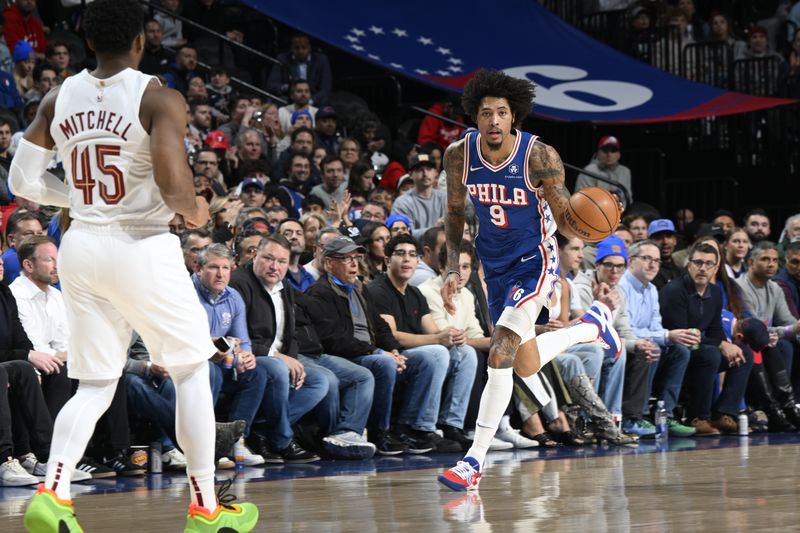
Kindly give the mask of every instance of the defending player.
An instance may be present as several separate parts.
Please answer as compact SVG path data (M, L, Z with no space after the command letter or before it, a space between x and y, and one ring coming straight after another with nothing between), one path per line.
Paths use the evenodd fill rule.
M176 436L186 456L192 498L184 532L252 531L258 519L258 509L250 503L235 505L219 503L214 492L215 421L206 359L216 352L208 333L207 317L186 274L177 238L167 231L174 212L182 215L189 226L201 227L209 220L208 205L202 197L196 197L183 146L186 119L184 99L178 92L161 87L155 79L135 71L144 51L143 12L138 0L96 0L86 8L83 23L89 45L96 52L98 67L92 72L84 71L67 79L59 90L48 92L19 146L11 165L9 184L15 194L43 204L69 207L73 222L63 238L58 262L70 330L68 375L80 381L78 390L56 418L46 478L28 507L24 520L28 532L82 532L70 501L70 479L100 417L112 400L126 357L132 327L143 337L154 362L168 369L177 390ZM57 148L68 176L66 185L45 171Z
M576 343L598 342L616 357L621 351L620 339L611 326L611 310L598 300L575 325L535 337L534 325L541 310L556 305L559 257L555 235L557 229L570 236L564 216L569 195L564 183L564 168L554 148L537 141L535 136L516 129L531 110L533 96L533 84L495 71L481 70L465 86L462 100L465 111L473 117L478 129L449 146L445 154L448 200L446 228L448 257L448 273L442 292L447 310L454 314L453 297L458 289L458 251L463 232L465 197L469 193L479 219L479 233L476 240L476 248L484 268L491 314L496 325L490 345L488 379L481 399L473 445L461 462L438 477L439 481L455 491L477 488L486 452L513 393L513 371L526 382L544 365Z

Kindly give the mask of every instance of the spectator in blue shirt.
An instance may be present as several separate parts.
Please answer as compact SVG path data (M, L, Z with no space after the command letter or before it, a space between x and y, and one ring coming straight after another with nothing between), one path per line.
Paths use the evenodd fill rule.
M303 226L298 220L289 218L284 220L279 223L276 231L287 239L291 245L291 257L285 280L296 289L301 292L305 292L316 280L312 274L307 271L300 263L300 256L305 250L305 232Z
M657 289L651 282L658 273L660 265L660 249L654 241L644 240L632 244L629 249L629 267L620 280L619 286L626 295L631 326L638 339L648 339L660 349L661 355L649 368L643 414L649 415L648 401L655 382L655 397L663 402L668 415L668 426L671 436L686 437L695 434L694 428L682 425L671 416L679 396L685 371L690 359L689 346L699 343L700 338L690 329L666 330L662 325Z

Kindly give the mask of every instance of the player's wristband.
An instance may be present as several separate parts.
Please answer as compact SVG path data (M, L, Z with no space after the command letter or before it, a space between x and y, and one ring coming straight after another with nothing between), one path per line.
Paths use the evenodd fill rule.
M455 274L458 278L460 280L462 279L460 274L459 272L454 270L451 270L447 272L447 276L445 277L449 277L451 274Z

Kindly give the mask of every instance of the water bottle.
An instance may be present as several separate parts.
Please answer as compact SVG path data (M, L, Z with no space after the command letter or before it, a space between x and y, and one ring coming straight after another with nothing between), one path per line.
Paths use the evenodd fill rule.
M738 415L738 436L749 436L748 419L748 415L743 412Z
M149 468L151 474L158 474L162 473L162 443L159 441L154 441L150 443L149 450Z
M666 442L668 437L667 414L663 400L658 400L655 415L655 437L657 442Z
M245 466L245 447L244 438L240 437L238 441L234 445L233 452L234 450L234 455L235 467L237 471L243 470Z

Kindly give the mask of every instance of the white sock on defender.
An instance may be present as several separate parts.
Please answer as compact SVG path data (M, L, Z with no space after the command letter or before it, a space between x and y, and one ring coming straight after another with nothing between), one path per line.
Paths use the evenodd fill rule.
M497 369L489 367L487 371L488 379L481 397L480 405L476 423L475 435L472 446L466 454L476 459L482 466L487 452L498 426L498 425L506 410L513 391L513 369L509 368Z

